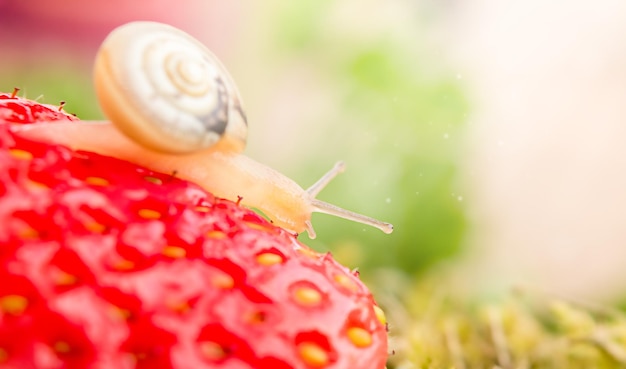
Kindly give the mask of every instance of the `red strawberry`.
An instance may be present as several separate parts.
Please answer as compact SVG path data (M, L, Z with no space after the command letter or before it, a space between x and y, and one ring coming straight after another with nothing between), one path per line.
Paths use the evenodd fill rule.
M0 368L118 368L274 368L383 369L387 350L384 316L357 275L340 265L327 254L319 254L299 243L294 236L270 224L257 214L230 201L217 199L197 186L168 174L155 173L124 161L87 152L75 152L61 146L27 140L12 132L7 123L76 119L58 109L0 93Z

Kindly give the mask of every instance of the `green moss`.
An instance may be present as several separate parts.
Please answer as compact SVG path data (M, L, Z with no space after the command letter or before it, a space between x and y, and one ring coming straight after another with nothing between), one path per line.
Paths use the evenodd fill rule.
M391 356L388 368L419 368L440 369L457 368L523 368L546 369L621 368L626 366L626 315L621 311L558 301L552 301L544 297L517 294L504 301L495 301L470 304L443 292L443 286L431 281L413 287L398 300L400 305L394 307L393 299L386 302L387 316L391 323L392 347L396 346L395 355ZM398 314L393 311L404 311L406 315Z

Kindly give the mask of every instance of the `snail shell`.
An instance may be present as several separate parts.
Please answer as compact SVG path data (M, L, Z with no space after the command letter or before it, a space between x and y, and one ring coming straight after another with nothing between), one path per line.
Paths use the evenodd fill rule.
M221 151L241 152L245 147L247 132L247 124L240 97L232 78L218 59L203 45L185 32L164 24L152 22L131 22L116 29L105 39L96 58L94 73L96 92L105 115L125 134L142 145L159 152L185 154L212 147Z

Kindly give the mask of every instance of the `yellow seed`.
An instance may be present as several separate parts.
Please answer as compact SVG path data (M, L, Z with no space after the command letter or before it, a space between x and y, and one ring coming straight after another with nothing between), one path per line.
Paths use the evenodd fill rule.
M317 344L310 342L305 342L298 345L298 352L303 361L309 366L316 368L320 368L328 365L329 361L329 356L327 352Z
M293 295L294 300L299 304L303 306L310 307L316 306L320 304L322 300L322 295L317 289L310 287L299 287L294 290Z
M50 189L48 188L50 187L45 184L31 180L28 180L27 183L28 188L32 190L39 190Z
M133 269L135 265L134 264L132 261L127 260L123 259L125 260L120 260L114 264L114 269L121 271L124 271Z
M226 238L226 234L224 232L217 230L214 230L207 232L206 236L207 238L218 239L222 239Z
M39 232L31 227L27 226L19 232L19 237L24 240L34 240L39 238Z
M201 342L200 345L200 350L202 354L205 358L213 361L217 361L222 359L226 357L226 352L222 346L217 343L213 342Z
M7 295L0 298L0 311L9 314L14 315L18 315L24 312L24 311L28 306L28 300L24 296L16 295Z
M182 314L188 312L191 308L191 307L188 302L183 301L173 302L175 301L171 301L167 303L168 308L173 311L177 313Z
M334 276L334 280L341 286L353 292L357 292L358 291L358 287L354 281L352 280L347 276L343 274L338 274Z
M70 352L71 347L70 346L67 342L63 341L57 341L53 346L54 351L55 351L58 353L66 353Z
M126 320L130 318L131 316L131 311L127 309L123 309L119 307L112 305L111 308L111 313L112 317L121 320Z
M196 206L195 209L196 211L206 213L210 211L211 209L209 207L205 206Z
M184 248L176 246L167 246L163 249L163 253L164 255L169 257L179 259L177 258L182 258L186 256L186 251Z
M22 160L31 160L33 157L32 153L29 152L24 150L18 149L10 149L9 152L14 158Z
M145 180L152 183L157 185L161 185L162 184L162 180L158 178L150 176L148 176L144 177Z
M224 273L221 273L217 274L211 278L211 282L214 287L224 289L229 289L233 288L234 284L234 279L229 275Z
M386 316L384 312L379 306L375 305L374 306L374 311L378 321L383 325L387 325L387 321Z
M141 209L137 212L139 216L145 219L152 220L160 219L161 217L161 213L151 209Z
M270 229L267 225L251 222L245 222L246 225L250 228L257 230L265 231L269 231Z
M270 252L266 252L258 255L257 255L256 259L257 263L266 266L268 266L281 263L284 261L282 256L278 254Z
M89 184L96 186L107 186L110 184L108 180L105 179L100 177L87 177L85 180L86 183Z
M85 228L93 233L97 233L99 234L103 233L106 229L106 226L94 221L89 222L85 223Z
M60 270L58 270L58 271L54 277L54 281L57 286L70 286L76 284L78 280L76 276L72 275Z
M359 327L352 327L347 330L347 335L350 341L356 346L360 348L369 347L372 343L372 337L371 333L364 329Z
M250 324L260 324L265 322L267 317L265 313L261 311L257 311L246 314L245 319L246 322Z
M0 349L0 364L8 359L8 355L7 351L1 348Z

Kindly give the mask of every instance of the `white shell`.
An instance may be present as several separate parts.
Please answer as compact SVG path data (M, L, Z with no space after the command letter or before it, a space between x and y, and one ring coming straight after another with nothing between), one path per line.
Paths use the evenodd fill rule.
M94 73L96 88L102 109L110 120L123 132L136 141L154 150L171 153L189 153L208 148L219 142L226 142L223 146L226 150L241 151L246 145L247 125L238 91L231 77L223 65L205 46L188 34L171 26L154 22L131 22L113 30L103 43L97 56Z

